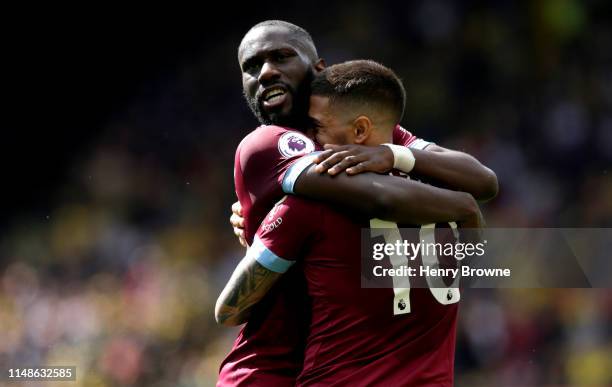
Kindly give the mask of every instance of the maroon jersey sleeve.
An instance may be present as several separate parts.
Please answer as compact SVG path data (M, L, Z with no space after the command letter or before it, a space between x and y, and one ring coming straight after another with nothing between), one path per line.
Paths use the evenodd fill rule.
M302 133L289 129L276 126L262 126L245 137L238 147L236 152L234 170L234 177L236 192L242 207L245 224L245 236L250 245L259 225L270 208L283 196L282 185L283 178L288 168L300 157L315 150L315 144Z
M286 196L268 213L258 230L249 252L259 263L270 270L281 273L287 271L304 252L304 245L311 240L317 230L316 219L320 218L321 212L321 206L308 200L293 196Z
M414 135L410 132L399 125L396 125L393 132L393 143L397 145L401 145L412 148L417 149L425 149L431 142L421 139Z

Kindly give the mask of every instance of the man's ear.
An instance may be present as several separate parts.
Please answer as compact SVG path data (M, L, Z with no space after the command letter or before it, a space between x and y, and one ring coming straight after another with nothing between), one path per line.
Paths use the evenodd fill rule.
M326 66L324 59L320 58L319 58L317 62L315 63L314 67L317 72L319 72L323 70Z
M358 117L353 121L353 125L354 143L357 144L363 144L367 141L370 136L372 132L373 126L372 122L369 117L362 115Z

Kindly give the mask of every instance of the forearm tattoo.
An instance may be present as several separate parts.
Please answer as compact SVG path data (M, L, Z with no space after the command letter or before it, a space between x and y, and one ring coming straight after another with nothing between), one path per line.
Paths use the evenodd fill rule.
M219 316L219 322L221 323L232 317L241 316L253 305L263 298L267 292L279 277L281 275L264 267L256 261L252 260L248 262L242 262L232 276L224 291L225 295L222 301L222 307Z

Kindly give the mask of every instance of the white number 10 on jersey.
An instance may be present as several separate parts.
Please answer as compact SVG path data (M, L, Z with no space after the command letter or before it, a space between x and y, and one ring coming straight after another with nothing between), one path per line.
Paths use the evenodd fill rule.
M441 304L446 305L456 303L460 300L460 292L458 288L459 277L454 280L450 286L446 286L440 277L436 278L428 276L427 279L429 289L436 300ZM408 276L392 276L394 294L393 307L394 315L411 313L410 296L410 280ZM386 243L394 244L397 240L401 242L402 238L396 223L385 221L378 219L370 219L370 226L371 237L383 237ZM426 245L435 243L435 224L430 224L421 226L419 233L419 242L423 241ZM425 249L421 251L422 262L424 267L437 268L439 265L439 260L434 249ZM409 261L405 255L393 254L389 256L391 265L394 269L398 269L402 267L408 267ZM455 238L459 237L456 222L449 222Z

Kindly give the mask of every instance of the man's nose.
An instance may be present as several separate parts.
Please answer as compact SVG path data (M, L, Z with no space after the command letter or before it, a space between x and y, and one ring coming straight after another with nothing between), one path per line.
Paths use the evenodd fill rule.
M280 72L274 65L267 61L263 64L263 65L260 72L259 77L258 79L261 84L263 84L272 80L274 80L280 77Z

